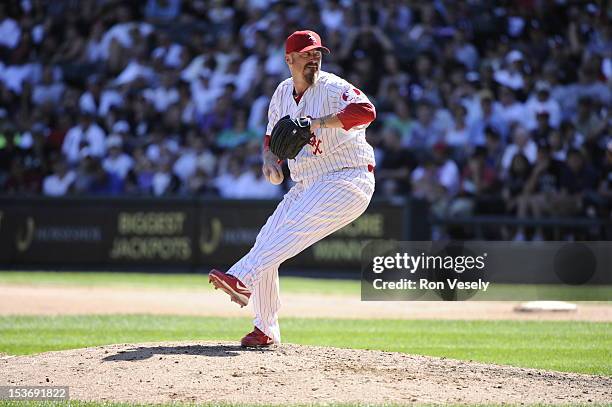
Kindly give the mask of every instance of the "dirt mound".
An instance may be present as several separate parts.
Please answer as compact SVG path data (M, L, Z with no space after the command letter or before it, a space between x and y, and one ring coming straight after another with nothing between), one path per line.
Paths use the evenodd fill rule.
M267 403L271 404L350 402L373 403L563 403L612 402L612 378L509 367L387 352L302 346L286 344L266 350L245 350L233 344L204 342L125 344L4 358L0 359L0 385L69 385L71 399L166 403L175 401L188 402Z

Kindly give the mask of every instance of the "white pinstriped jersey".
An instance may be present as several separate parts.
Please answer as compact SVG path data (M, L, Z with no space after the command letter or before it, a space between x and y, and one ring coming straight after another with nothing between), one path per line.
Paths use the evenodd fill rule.
M343 168L366 167L375 164L373 148L366 142L365 133L368 124L354 127L347 131L341 128L337 129L315 129L315 138L311 139L311 143L304 146L294 160L287 160L292 179L297 182L317 178L324 174L339 170ZM339 112L351 103L371 103L365 94L343 79L331 73L321 71L318 80L306 90L297 105L293 96L293 78L288 78L279 84L271 99L268 114L268 124L266 134L271 134L273 127L281 117L288 115L292 118L297 118L307 116L318 118Z

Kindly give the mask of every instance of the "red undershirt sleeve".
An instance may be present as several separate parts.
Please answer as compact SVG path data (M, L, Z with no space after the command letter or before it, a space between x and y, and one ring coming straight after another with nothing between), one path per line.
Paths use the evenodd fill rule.
M270 135L266 135L264 136L263 145L263 151L269 151L270 147L270 143L271 137Z
M336 115L343 125L343 129L347 131L356 126L367 124L376 119L376 111L374 107L371 103L351 103L342 110Z

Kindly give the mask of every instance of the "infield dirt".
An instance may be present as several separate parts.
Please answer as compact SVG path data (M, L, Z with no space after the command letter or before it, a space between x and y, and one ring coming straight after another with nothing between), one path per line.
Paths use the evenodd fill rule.
M70 385L70 399L98 401L145 402L159 403L180 402L270 403L274 404L350 402L367 403L503 403L519 404L544 403L548 404L603 403L612 402L612 378L606 377L518 368L388 352L303 346L284 344L268 350L245 350L232 344L205 342L123 344L22 356L0 357L0 385Z
M127 314L188 315L230 317L250 317L252 310L248 307L242 309L232 303L226 295L208 290L171 290L116 287L89 287L0 285L0 315L68 315L91 314ZM612 322L612 304L583 303L579 305L577 311L571 312L518 313L513 310L518 302L493 302L477 301L453 302L364 302L356 295L333 295L281 293L282 306L281 317L372 319L440 319L491 320L495 319L514 320L566 320Z

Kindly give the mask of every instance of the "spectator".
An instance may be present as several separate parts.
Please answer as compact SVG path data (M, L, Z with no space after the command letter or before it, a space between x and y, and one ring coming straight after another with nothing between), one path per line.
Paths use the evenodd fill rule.
M505 139L506 133L506 124L502 117L494 111L494 102L493 93L487 89L479 92L480 105L479 112L470 124L470 145L480 145L484 144L485 130L488 126L492 128Z
M277 185L271 184L263 175L261 168L261 164L258 159L247 162L247 169L238 178L235 183L236 191L236 198L241 199L271 199L278 198L281 194L281 188Z
M579 98L577 115L575 121L575 125L576 131L583 135L587 144L597 144L599 137L607 124L604 121L598 117L597 113L594 111L593 100L588 97L584 97L580 99Z
M230 158L227 169L228 170L218 175L214 182L215 186L219 191L220 196L223 198L238 199L241 193L237 187L238 181L242 173L242 169L239 161L235 158Z
M14 19L7 15L6 6L5 4L0 4L0 47L4 48L13 49L16 47L19 42L21 35L21 29L18 23Z
M390 197L398 195L406 195L410 190L409 175L416 165L414 156L408 149L402 146L401 136L398 130L392 127L389 127L383 130L382 137L382 158L375 173L378 180L383 195Z
M430 147L439 142L443 142L444 136L444 130L438 121L434 120L435 110L434 106L430 102L423 100L417 105L416 120L413 124L410 134L410 139L408 146L413 148L422 150Z
M177 176L172 172L170 163L166 161L161 161L157 166L157 171L153 175L151 183L152 192L154 196L162 196L171 194L177 192L179 188L180 182Z
M512 136L513 143L507 146L504 152L501 163L501 167L504 174L507 173L514 156L519 153L523 154L529 161L532 165L536 161L538 148L536 143L530 138L529 134L525 128L517 124L513 131L513 138Z
M54 72L52 66L46 66L43 71L42 82L34 87L32 94L32 103L39 105L50 103L51 104L56 104L60 102L65 88L64 84L60 81L56 81L54 77Z
M462 104L456 104L452 110L454 123L453 127L446 132L445 139L446 144L457 151L467 151L470 147L470 138L467 123L467 110Z
M56 174L57 153L76 172L71 188L79 193L174 194L215 194L220 179L226 179L231 188L220 186L221 195L238 197L242 193L231 172L236 170L247 179L250 171L242 168L248 157L259 155L259 141L266 128L268 103L277 84L287 76L282 40L298 25L328 31L325 37L335 52L324 59L324 69L351 79L375 101L379 117L369 135L376 148L379 191L390 197L409 194L415 173L432 182L414 182L416 195L434 198L436 190L446 203L458 192L476 203L489 194L477 188L472 194L463 187L473 183L477 168L493 168L504 183L524 180L524 172L512 169L525 158L537 166L537 145L549 144L552 158L570 166L570 150L581 149L581 160L573 151L571 161L583 161L583 170L563 172L569 187L595 170L599 172L599 187L583 191L581 214L606 216L606 147L609 136L610 81L612 70L609 52L610 19L604 8L580 3L542 2L527 13L514 6L492 2L435 3L389 2L378 4L374 12L365 5L335 0L321 0L314 9L308 2L193 2L149 0L130 4L94 2L84 8L77 2L17 2L0 4L0 181L3 193L45 193L43 180ZM462 181L442 183L440 173L452 174L451 166L426 159L432 147L442 140L452 149L445 152L461 169ZM520 197L517 188L508 196L512 210L518 209ZM204 153L194 153L193 135L204 143ZM436 213L447 214L445 204L433 200ZM541 214L565 213L555 206ZM533 217L535 212L528 204L526 213ZM554 16L555 24L539 16ZM537 187L526 196L539 194Z
M557 130L552 130L548 136L548 143L551 149L551 153L554 159L565 163L568 147L567 143L563 139L561 132Z
M216 158L206 146L205 141L194 132L190 132L188 138L188 149L178 158L173 167L173 171L183 183L185 182L190 178L200 169L209 175L214 173Z
M62 151L71 165L77 163L81 157L79 154L84 146L88 146L90 155L97 157L102 157L105 152L105 140L106 136L103 129L94 121L91 112L83 111L79 116L79 124L71 128L67 132L62 145Z
M218 196L219 193L217 189L214 185L213 178L202 169L203 168L198 167L195 172L187 181L186 186L186 190L189 195L210 196Z
M459 190L460 184L459 170L455 162L448 157L448 147L442 143L438 143L434 146L432 158L426 160L424 165L417 167L411 174L412 189L414 197L424 198L432 204L432 212L438 216L445 216L451 199L456 195Z
M523 193L528 180L531 174L532 168L529 160L521 153L514 155L510 168L502 188L502 196L505 202L505 208L506 212L512 215L516 215L519 200Z
M549 140L550 135L554 129L550 125L550 121L549 119L550 115L548 111L544 110L536 113L536 126L531 133L531 138L538 144L541 142L547 143Z
M504 152L504 147L501 141L500 135L491 127L487 127L485 130L485 141L486 157L486 161L488 165L494 168L498 171L501 169L501 164Z
M488 164L486 160L486 148L478 146L468 161L462 172L460 186L458 194L450 205L449 212L449 216L468 216L473 214L477 211L479 206L487 206L491 201L496 200L495 196L498 191L498 183L497 174L495 168Z
M392 129L398 132L402 141L402 146L408 147L412 147L412 133L413 121L410 115L409 107L406 101L400 98L395 101L393 108L393 111L387 114L384 124L385 129Z
M569 216L578 214L586 206L585 203L590 202L593 195L597 188L598 176L594 169L587 164L583 154L580 150L570 149L567 155L567 165L563 167L560 179L561 196L555 204L558 208L558 212L562 215Z
M534 218L540 218L544 215L558 215L562 213L560 208L556 204L564 199L560 196L561 188L561 177L564 170L564 164L553 159L550 150L550 145L543 143L538 147L537 158L537 162L534 166L533 170L524 188L524 192L517 202L517 215L521 218L526 218L530 216ZM538 226L532 239L536 241L544 239L543 229ZM514 240L525 240L526 237L524 228L520 227L518 230Z
M143 91L143 95L154 107L159 112L166 111L169 107L171 105L179 101L179 93L175 85L173 76L169 73L162 75L162 83L158 86L148 88Z
M95 162L92 183L90 189L87 193L91 195L120 195L123 191L123 181L116 175L105 171L99 159L94 159L94 164Z
M466 41L466 35L462 30L458 30L454 36L454 41L453 45L454 51L454 57L464 65L468 70L472 71L476 69L477 67L479 57L477 48L473 44Z
M504 122L504 125L512 126L518 124L526 127L530 124L527 120L527 112L523 104L516 100L514 90L505 86L499 87L500 99L500 103L498 106L499 115Z
M106 146L108 154L106 158L103 161L103 166L104 170L118 177L123 181L126 177L128 173L132 168L134 160L128 155L123 152L123 141L120 135L112 134L106 139Z
M43 183L43 194L49 196L62 196L67 195L76 177L75 172L70 170L66 162L62 158L58 158L53 165L53 173L45 177Z
M551 85L543 81L538 81L535 86L535 95L532 95L527 101L525 105L525 109L528 115L528 128L535 128L537 120L537 115L547 111L548 117L548 124L554 128L558 128L561 122L561 109L559 103L551 97Z
M523 70L523 54L517 50L512 50L505 56L506 67L495 72L494 77L498 83L515 91L522 89L524 85Z
M81 95L79 99L79 106L82 111L102 117L107 115L113 106L117 106L119 107L123 105L123 98L117 90L110 87L103 89L99 77L93 76L88 79L88 90Z

